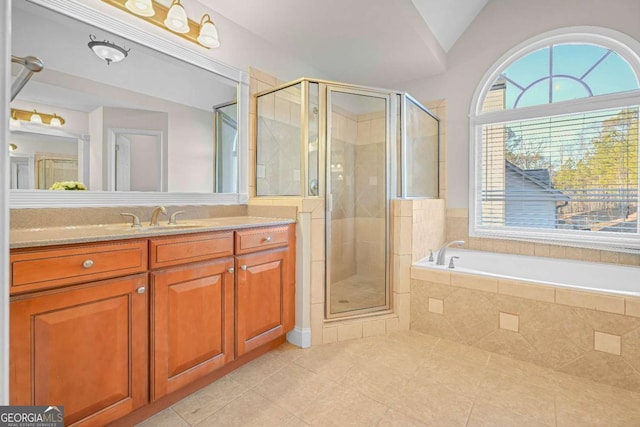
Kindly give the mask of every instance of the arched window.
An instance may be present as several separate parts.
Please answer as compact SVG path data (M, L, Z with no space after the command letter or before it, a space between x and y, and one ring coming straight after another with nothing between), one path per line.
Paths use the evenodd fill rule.
M598 29L597 33L572 31L545 37L519 48L495 65L476 92L471 115L471 134L472 139L470 229L471 236L506 238L566 243L580 246L640 251L640 227L638 219L639 164L638 159L638 121L640 101L640 63L638 42L619 34Z

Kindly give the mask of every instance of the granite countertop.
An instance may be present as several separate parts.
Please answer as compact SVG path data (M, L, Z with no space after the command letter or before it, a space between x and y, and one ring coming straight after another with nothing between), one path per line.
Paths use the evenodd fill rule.
M132 228L130 223L118 223L36 228L18 228L10 230L10 248L37 247L76 243L86 243L113 240L141 238L169 235L195 233L267 226L283 225L293 223L291 219L242 216L222 217L178 220L176 225L170 225L165 221L161 222L160 226L154 227L144 225L140 228Z

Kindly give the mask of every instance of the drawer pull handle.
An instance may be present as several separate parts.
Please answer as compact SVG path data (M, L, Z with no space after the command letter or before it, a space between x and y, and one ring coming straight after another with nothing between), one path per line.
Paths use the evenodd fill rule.
M247 269L247 265L241 265L241 269L244 271L248 270Z
M142 294L145 293L146 289L143 285L142 287L137 288L137 290L136 290L138 294Z
M266 242L270 242L271 240L271 236L268 236L264 238L265 243Z
M233 274L235 270L234 269L233 267L229 268L227 270L229 274Z
M94 263L93 261L94 260L88 259L84 261L83 260L82 266L83 268L88 269L92 267L93 267Z

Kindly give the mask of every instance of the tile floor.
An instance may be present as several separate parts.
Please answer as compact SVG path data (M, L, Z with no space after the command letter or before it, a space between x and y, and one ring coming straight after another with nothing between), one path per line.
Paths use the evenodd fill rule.
M332 313L339 313L375 307L384 306L386 297L384 278L369 278L359 275L355 275L341 281L331 284L331 309Z
M331 344L304 350L286 344L233 372L142 423L140 427L161 426L319 426L519 426L586 426L627 427L640 426L640 394L593 382L416 332L405 332Z

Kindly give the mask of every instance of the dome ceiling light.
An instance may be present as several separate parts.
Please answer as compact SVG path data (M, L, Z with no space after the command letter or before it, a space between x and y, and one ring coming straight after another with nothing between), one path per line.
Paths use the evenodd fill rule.
M98 41L94 35L90 35L90 41L88 44L89 48L101 59L106 61L108 65L119 62L126 58L130 49L126 50L116 44L106 40Z

